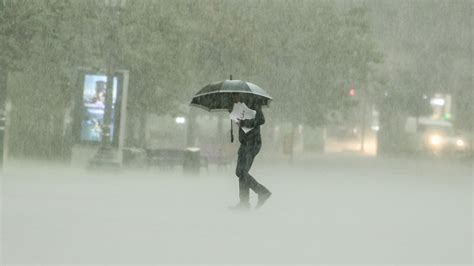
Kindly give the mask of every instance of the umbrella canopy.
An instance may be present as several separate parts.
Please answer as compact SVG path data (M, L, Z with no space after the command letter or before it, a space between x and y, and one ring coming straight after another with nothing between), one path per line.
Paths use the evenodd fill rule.
M272 99L270 95L264 90L258 86L252 83L240 80L224 80L226 81L215 82L207 85L197 92L193 98L190 105L209 111L227 110L232 107L233 103L232 98L232 93L239 93L246 94L248 99L246 99L262 106L268 106Z

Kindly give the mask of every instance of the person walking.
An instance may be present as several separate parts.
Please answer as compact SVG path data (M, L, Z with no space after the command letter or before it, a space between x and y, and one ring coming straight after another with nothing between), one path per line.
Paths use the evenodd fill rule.
M269 199L272 194L268 189L257 181L249 172L256 156L260 151L262 144L260 129L260 126L265 123L265 118L260 106L254 102L250 98L246 101L249 106L246 105L243 100L247 97L242 93L234 93L232 97L234 105L240 103L251 109L255 114L254 118L250 119L238 119L237 123L239 127L239 138L240 146L238 152L238 157L236 169L236 175L239 179L239 193L240 203L230 208L241 210L250 209L250 204L249 199L250 189L254 191L258 196L258 202L256 206L257 209L261 207ZM242 116L240 116L245 118L245 111L243 111Z

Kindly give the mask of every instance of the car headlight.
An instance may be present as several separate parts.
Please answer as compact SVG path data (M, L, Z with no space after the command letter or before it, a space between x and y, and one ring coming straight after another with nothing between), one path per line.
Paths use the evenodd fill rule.
M465 143L462 139L458 139L456 142L456 145L459 147L464 147Z
M431 136L430 141L433 146L437 146L440 145L441 141L441 137L437 135L433 135L435 136Z

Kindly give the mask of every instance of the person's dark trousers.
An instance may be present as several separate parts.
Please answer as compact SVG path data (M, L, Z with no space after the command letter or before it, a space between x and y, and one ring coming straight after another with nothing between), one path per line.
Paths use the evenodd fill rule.
M244 144L240 146L238 153L238 157L236 170L236 174L239 179L239 194L241 203L249 203L249 194L250 188L256 193L260 195L269 192L269 190L255 180L249 173L251 167L253 163L254 159L259 152L261 148L261 144L249 145Z

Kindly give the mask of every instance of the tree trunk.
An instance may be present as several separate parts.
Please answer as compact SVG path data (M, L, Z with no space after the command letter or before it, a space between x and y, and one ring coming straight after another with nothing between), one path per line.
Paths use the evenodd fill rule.
M134 109L130 109L127 114L126 131L126 135L125 146L128 147L139 147L139 138L137 130L139 125L139 117Z
M146 144L147 130L147 113L143 111L141 111L139 115L140 116L139 121L139 129L140 127L139 134L139 138L138 145L139 143L139 148L146 149L147 143Z
M7 94L7 87L8 71L8 67L5 65L7 64L1 64L0 67L0 110L4 111L6 102Z
M290 142L289 147L290 145L290 158L289 156L290 163L293 163L294 161L294 146L295 138L296 126L292 121L291 125L291 129Z
M195 114L192 109L189 113L188 118L187 128L186 135L186 143L187 147L192 147L196 145L195 141L196 135L196 114Z
M3 161L6 156L7 146L8 145L6 137L7 137L7 120L6 122L7 116L6 104L7 92L8 67L3 63L0 67L0 170L3 166Z

